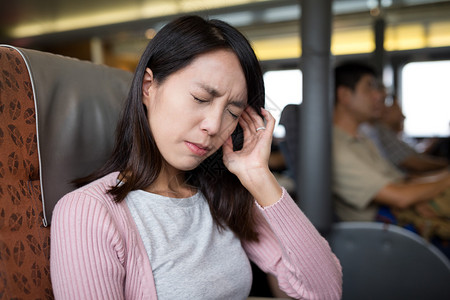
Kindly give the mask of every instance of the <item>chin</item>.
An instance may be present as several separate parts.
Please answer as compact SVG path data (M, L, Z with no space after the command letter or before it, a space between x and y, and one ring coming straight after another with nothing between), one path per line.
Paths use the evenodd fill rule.
M191 171L198 167L203 161L203 160L199 161L196 161L191 163L187 163L181 164L178 166L176 168L181 171Z
M186 172L191 171L197 168L198 166L197 164L196 166L190 167L184 167L178 169L181 171Z

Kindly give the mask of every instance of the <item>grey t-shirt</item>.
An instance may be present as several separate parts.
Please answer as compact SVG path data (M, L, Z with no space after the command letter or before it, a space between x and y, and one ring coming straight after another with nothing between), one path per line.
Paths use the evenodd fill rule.
M189 198L170 198L139 190L128 194L126 201L138 229L151 263L158 299L246 299L250 291L252 279L251 266L239 240L231 230L218 230L214 223L207 203L204 197L200 192Z

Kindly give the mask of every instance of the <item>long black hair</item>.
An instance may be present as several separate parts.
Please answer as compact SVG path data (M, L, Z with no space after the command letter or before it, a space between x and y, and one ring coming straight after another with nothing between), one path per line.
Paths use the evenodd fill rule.
M156 180L162 168L163 160L154 140L148 121L146 109L142 101L142 84L146 67L151 68L156 82L161 84L170 75L188 65L201 54L220 49L227 49L233 51L239 60L246 80L248 105L252 106L258 113L264 105L264 87L262 74L259 63L247 39L235 28L220 20L206 20L198 16L183 16L165 25L149 43L143 54L137 67L129 94L117 128L115 146L112 156L100 170L78 182L82 185L116 171L126 174L126 180L123 184L112 187L109 191L117 202L122 201L130 191L148 188ZM208 202L213 219L219 228L229 227L239 238L247 240L257 240L257 235L254 229L254 220L252 212L253 200L250 194L242 185L236 176L227 170L222 159L222 150L220 149L196 168L186 173L187 182L200 190ZM243 138L242 129L238 125L232 136L234 150L242 148Z

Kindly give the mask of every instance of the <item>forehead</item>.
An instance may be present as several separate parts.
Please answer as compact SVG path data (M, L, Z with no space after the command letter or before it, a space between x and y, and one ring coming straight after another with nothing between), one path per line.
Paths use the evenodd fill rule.
M240 76L244 77L241 65L239 59L233 51L224 49L217 50L208 52L198 55L190 64L185 67L185 69L190 69L195 72L205 71L197 74L201 75L206 73L204 72L214 71L211 73L204 77L213 76L213 80L220 75L230 75L234 74L239 77Z
M358 85L370 85L375 88L379 87L376 79L372 74L364 74L364 76L363 74L358 82Z
M242 97L247 94L247 86L245 77L240 63L235 53L229 50L217 50L202 54L195 58L189 65L182 69L179 73L188 84L201 88L213 95L218 97L227 94L233 94L234 97Z

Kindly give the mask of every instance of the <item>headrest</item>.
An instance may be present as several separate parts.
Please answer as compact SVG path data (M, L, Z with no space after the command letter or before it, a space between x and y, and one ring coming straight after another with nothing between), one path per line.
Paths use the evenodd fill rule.
M52 211L57 201L65 194L73 190L72 180L89 174L104 164L113 149L116 124L131 84L132 74L126 71L75 59L33 50L17 48L17 50L24 58L30 75L35 101L39 158L40 162L40 176L42 200L44 207L44 225L50 224Z

